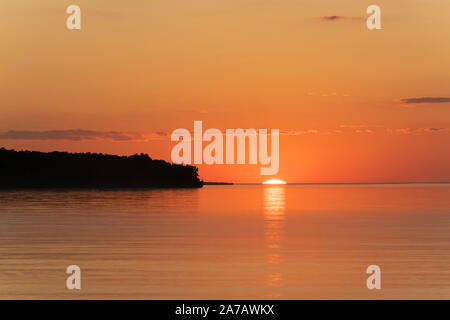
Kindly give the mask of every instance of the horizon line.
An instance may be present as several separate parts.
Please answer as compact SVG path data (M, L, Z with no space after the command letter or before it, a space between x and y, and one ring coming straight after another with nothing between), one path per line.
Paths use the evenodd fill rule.
M423 181L425 182L312 182L306 183L298 182L288 183L288 182L284 185L375 185L398 184L450 184L450 181L433 182L427 181ZM225 182L203 181L206 183L219 183L237 185L263 185L263 183L251 183L243 182L245 183Z

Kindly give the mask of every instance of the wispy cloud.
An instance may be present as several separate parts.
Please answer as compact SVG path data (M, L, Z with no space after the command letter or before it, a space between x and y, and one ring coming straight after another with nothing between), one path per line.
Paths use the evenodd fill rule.
M405 134L409 135L414 134L438 133L449 132L450 132L450 128L445 128L429 127L426 127L422 128L405 128L389 129L385 130L390 133Z
M309 96L326 97L340 97L338 96L345 97L349 97L350 95L351 94L345 93L339 93L335 92L329 93L324 93L312 92L308 92L307 95Z
M37 131L21 131L11 130L0 134L0 139L25 140L69 140L73 141L94 140L126 141L144 141L167 136L167 133L163 132L157 132L148 134L144 134L135 132L102 131L76 129L74 130L59 130Z
M363 20L363 17L353 17L334 15L329 15L331 16L327 16L317 17L313 19L315 20L325 22L331 22L347 20Z
M0 134L0 140L57 140L80 141L96 141L135 142L145 142L159 140L169 139L170 133L159 131L148 133L111 131L100 131L76 129L74 130L59 130L37 131L24 131L10 130ZM333 128L324 128L318 129L312 128L306 129L280 129L278 133L282 136L324 135L355 134L375 134L385 132L393 134L410 134L414 135L423 134L450 133L450 128L440 127L404 128L387 128L381 125L351 124L343 124ZM193 131L191 132L192 140L194 137ZM225 129L223 133L225 136Z
M354 124L343 124L338 126L338 128L318 129L294 130L280 130L280 135L289 136L314 135L328 135L351 134L381 134L385 133L394 134L420 135L427 134L433 134L450 133L450 128L444 127L431 127L409 128L388 128L382 125Z
M420 97L416 98L401 98L400 101L401 103L406 104L411 104L430 103L449 103L450 101L450 97Z
M315 134L319 133L319 130L315 129L299 130L282 130L284 129L280 130L280 135L292 136L296 136L308 134Z

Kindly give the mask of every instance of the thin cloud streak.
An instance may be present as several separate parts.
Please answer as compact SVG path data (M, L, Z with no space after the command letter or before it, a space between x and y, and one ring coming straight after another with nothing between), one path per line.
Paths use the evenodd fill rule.
M332 16L327 16L317 17L313 19L315 20L325 22L332 22L346 20L360 21L364 19L363 17L353 17L334 15L330 15Z
M430 103L449 103L450 101L450 97L420 97L416 98L403 98L399 100L404 104L411 104Z
M389 129L385 130L390 133L395 133L399 134L412 135L422 134L433 133L442 133L446 132L446 133L450 132L450 128L440 128L431 127L427 128L407 128Z
M104 131L74 129L76 130L59 130L37 131L22 131L10 130L0 134L0 139L23 140L68 140L73 141L96 140L125 141L143 141L159 139L168 135L164 132L158 132L147 134L132 132Z
M76 129L74 130L60 130L38 131L24 131L10 130L0 134L0 140L57 140L80 141L96 141L131 142L144 142L167 139L170 134L160 131L149 133L87 130ZM279 129L280 136L326 135L337 134L371 134L383 132L401 134L419 134L446 133L450 132L450 128L435 127L415 128L385 128L379 125L378 126L361 124L355 125L340 125L336 128L320 129L306 129L302 130L288 129ZM190 132L193 140L194 133Z

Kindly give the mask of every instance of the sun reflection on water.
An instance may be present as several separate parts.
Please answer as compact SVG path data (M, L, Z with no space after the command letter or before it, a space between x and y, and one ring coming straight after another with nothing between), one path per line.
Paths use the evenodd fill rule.
M272 287L281 287L283 282L283 274L279 272L279 266L283 261L283 256L281 252L283 245L283 232L285 221L285 186L275 185L277 186L264 187L264 229L265 249L266 253L265 255L268 265L267 286ZM282 295L278 292L271 292L266 296L273 297L278 297Z

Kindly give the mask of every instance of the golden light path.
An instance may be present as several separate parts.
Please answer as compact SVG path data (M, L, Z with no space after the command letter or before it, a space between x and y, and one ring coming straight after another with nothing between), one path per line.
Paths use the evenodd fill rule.
M268 180L262 183L266 185L267 184L271 185L286 184L286 182L278 179L270 179L272 180Z

